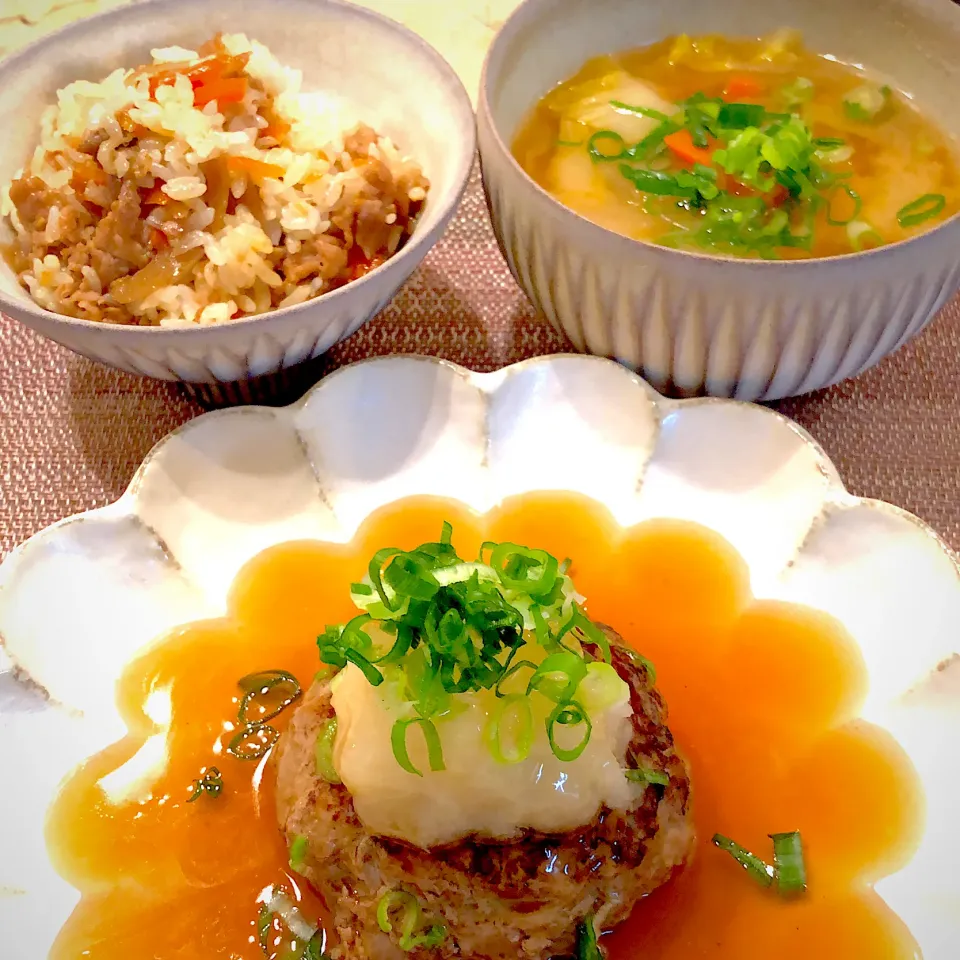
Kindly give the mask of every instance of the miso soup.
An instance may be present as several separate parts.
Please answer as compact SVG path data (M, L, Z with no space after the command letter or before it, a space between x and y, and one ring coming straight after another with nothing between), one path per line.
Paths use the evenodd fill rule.
M698 252L750 258L781 259L837 256L899 241L935 226L960 210L960 162L957 145L917 110L907 97L851 67L808 51L794 33L780 33L761 40L676 36L646 48L593 59L539 102L515 139L514 155L528 174L559 201L590 220L629 237Z

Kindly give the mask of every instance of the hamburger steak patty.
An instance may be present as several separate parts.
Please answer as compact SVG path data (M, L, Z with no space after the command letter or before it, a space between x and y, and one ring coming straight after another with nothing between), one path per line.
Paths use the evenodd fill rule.
M611 641L612 665L631 690L633 734L624 759L627 768L644 766L669 773L669 786L648 785L629 810L602 808L592 822L566 833L546 834L530 831L510 841L476 836L427 851L393 838L371 835L358 818L348 788L323 781L315 772L315 745L320 725L334 716L328 681L315 683L305 696L279 746L277 805L279 822L289 844L297 834L307 838L308 846L302 873L331 908L340 944L332 953L341 960L425 960L429 957L463 957L472 960L540 960L573 952L577 922L594 913L598 929L609 929L624 920L638 900L665 882L689 852L693 838L688 771L665 724L666 709L647 668L631 656L614 630L602 627ZM444 923L448 935L439 947L404 953L397 944L398 933L383 934L377 922L377 905L385 892L401 888L417 896L429 921Z

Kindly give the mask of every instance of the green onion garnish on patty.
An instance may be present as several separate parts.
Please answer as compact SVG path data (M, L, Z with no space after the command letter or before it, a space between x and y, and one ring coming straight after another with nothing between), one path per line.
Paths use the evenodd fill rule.
M399 947L408 953L420 947L433 948L440 944L446 936L445 927L441 924L425 925L423 918L422 909L418 899L409 892L401 890L392 890L382 895L377 908L377 919L380 929L385 933L394 933L395 926L399 924Z
M512 694L501 698L489 718L484 733L484 738L489 750L498 763L513 764L521 762L529 755L533 740L533 715L528 696L523 694Z
M560 760L568 762L575 760L581 755L586 748L590 740L592 731L592 723L589 716L581 705L574 700L568 700L557 704L547 719L546 726L548 739L553 752ZM582 725L584 729L580 740L572 747L563 747L556 741L557 725L578 727Z
M603 960L603 954L600 950L593 915L589 913L577 926L575 956L575 960Z
M439 539L406 551L391 547L378 551L371 560L365 581L352 586L352 599L362 612L343 626L329 626L317 640L321 662L339 669L352 662L373 687L390 680L386 690L405 704L391 731L391 746L398 764L411 775L424 775L411 758L408 737L413 726L424 738L430 771L445 770L441 728L458 695L491 691L503 702L489 716L483 737L494 758L501 763L518 763L529 755L534 737L531 698L545 698L551 705L542 713L547 739L555 756L566 763L580 757L590 741L593 725L588 709L605 709L622 682L612 668L606 673L597 668L612 657L608 639L583 611L568 573L569 561L560 562L548 552L509 542L483 544L475 561L460 558L452 543L452 527L445 523ZM317 774L332 781L331 747L335 733L324 727L317 740ZM577 695L591 668L588 697Z
M667 786L670 781L667 772L659 771L644 767L633 769L625 771L626 778L632 782L663 786Z
M303 955L303 960L327 960L327 955L324 951L326 936L325 932L321 927L308 942L305 947Z
M308 840L306 836L299 834L295 835L289 849L289 865L294 872L301 873L305 864L306 856L308 849Z
M427 748L429 766L432 771L441 771L445 769L440 739L436 727L432 721L421 717L396 720L391 733L391 744L395 757L402 768L408 772L419 776L423 776L422 772L411 762L406 743L407 732L410 726L418 726L422 729Z
M319 729L315 746L315 767L317 775L328 782L335 784L342 783L333 763L333 746L337 731L338 723L336 716L324 722Z

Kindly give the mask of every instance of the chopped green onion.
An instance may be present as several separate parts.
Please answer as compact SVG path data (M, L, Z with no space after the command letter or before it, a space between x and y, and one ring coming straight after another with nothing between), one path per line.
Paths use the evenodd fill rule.
M425 932L400 941L401 950L410 951L422 946L430 950L442 943L446 936L446 927L442 924L432 924Z
M946 205L946 198L943 194L928 193L897 210L897 217L899 225L905 228L914 226L941 213Z
M760 127L767 115L767 111L762 105L745 103L724 103L720 108L717 121L722 127L730 129L743 129L747 127Z
M854 154L854 148L848 144L827 148L816 146L815 155L822 163L835 164L842 163L851 159ZM836 172L831 175L837 177ZM852 176L852 172L845 175Z
M498 545L491 554L489 565L496 571L503 585L509 589L524 592L535 598L546 595L553 589L558 577L558 560L543 550L532 550L510 543L505 542Z
M600 130L591 135L587 142L587 151L595 161L608 161L619 160L627 154L627 143L621 135L611 130ZM618 148L616 153L604 151L600 145L605 142L612 143Z
M648 659L631 647L628 646L623 648L631 660L637 665L642 667L647 672L650 684L655 684L656 680L656 670L654 664Z
M529 697L522 694L511 694L501 699L490 716L485 727L484 738L491 753L497 762L503 764L513 764L521 762L529 755L533 739L533 715ZM514 730L511 747L504 746L503 728L507 726L507 715L509 711Z
M238 713L239 722L244 725L259 726L274 718L301 696L301 686L295 677L287 671L279 670L270 670L247 675L239 680L238 684L245 693L240 702ZM258 698L267 699L269 695L279 690L283 695L278 703L259 704ZM260 711L253 718L248 714L252 707Z
M385 893L380 899L377 909L377 919L380 929L385 933L394 933L394 925L398 922L400 928L398 942L401 949L407 953L421 946L431 948L439 945L445 937L446 931L442 924L433 924L422 933L416 933L423 928L422 910L419 902L415 896L403 890L395 890ZM400 915L392 920L391 913Z
M326 931L321 927L310 939L307 943L303 955L303 960L327 960L327 955L325 954L326 938Z
M390 611L396 611L401 604L394 598L388 597L383 583L382 572L385 564L403 552L397 548L384 548L377 552L372 559L368 567L368 575L374 588L377 592L383 605Z
M408 717L393 724L390 743L400 767L415 775L422 775L409 756L406 731L414 723L422 728L431 770L444 770L442 744L433 721L460 706L450 698L473 691L493 690L498 700L510 700L498 707L491 728L494 752L509 763L529 754L529 705L521 707L515 694L532 695L535 690L562 706L549 725L584 725L584 742L572 750L560 748L563 756L579 755L590 735L589 711L572 699L592 660L580 644L593 644L609 663L610 643L575 602L576 594L568 574L569 560L562 565L548 552L509 542L482 544L477 561L465 563L452 547L453 527L446 523L437 542L424 543L410 551L388 548L377 552L368 568L369 591L353 591L354 601L363 612L343 626L328 626L317 639L320 661L337 670L352 662L373 686L389 680L413 710ZM325 737L317 736L317 775L332 774ZM531 675L524 687L510 689L510 679L526 669ZM691 174L713 187L715 176L710 169L695 169ZM520 658L527 643L541 646L544 657ZM383 651L382 635L395 637L389 650ZM513 741L504 732L506 722L518 732ZM575 638L566 647L559 641L572 632Z
M564 650L547 656L536 670L528 683L527 694L537 690L555 703L563 703L572 699L582 679L586 676L587 666L582 657L570 651Z
M847 94L843 101L844 111L849 119L859 122L874 123L890 104L892 97L892 90L887 86L876 87L872 84L863 84Z
M586 665L586 675L580 682L577 692L579 700L589 712L593 713L606 710L616 703L626 700L629 696L629 688L612 665L604 662L595 661Z
M557 758L565 762L570 762L577 759L583 752L590 741L592 730L592 723L586 712L576 700L569 700L557 704L546 720L546 729L548 738L552 751ZM576 726L583 724L585 729L581 740L574 748L563 748L556 742L554 729L557 724L569 726Z
M534 603L530 605L529 613L534 623L534 629L537 641L545 650L552 650L556 648L557 644L551 633L539 604Z
M289 865L295 872L300 873L305 864L305 860L308 849L308 839L305 835L297 834L294 837L289 850Z
M709 141L709 137L717 132L717 121L724 102L721 98L709 98L700 92L681 103L682 111L682 124L690 133L693 144L698 147L706 147Z
M814 92L814 85L812 81L804 77L798 77L795 81L783 88L782 94L787 103L792 107L805 103L812 99Z
M656 120L662 122L667 121L668 117L663 113L657 110L640 106L629 105L618 100L611 100L610 105L619 111L636 115Z
M369 622L372 618L368 613L352 619L342 630L335 627L328 627L324 634L317 638L318 649L321 662L328 664L338 669L350 662L359 668L371 685L378 686L383 682L383 675L363 653L357 648L358 644L368 650L372 645L369 639L360 628L363 622Z
M223 787L223 781L221 773L217 767L209 767L205 772L203 776L192 783L192 792L187 801L189 803L196 801L201 796L205 794L212 798L216 798L221 794Z
M238 685L244 692L238 711L238 721L241 727L227 745L226 752L239 760L259 760L267 754L279 738L279 732L265 721L274 718L302 695L300 684L292 674L283 670L270 670L247 675L238 680ZM287 691L278 704L257 704L261 714L251 719L248 714L258 697L265 697L278 688Z
M477 560L478 563L483 564L487 562L484 557L485 554L492 552L492 550L496 548L498 544L493 541L484 541L480 547Z
M588 914L577 926L575 956L575 960L603 960L603 955L599 947L593 914Z
M753 879L761 885L767 887L772 885L774 878L774 868L736 842L720 834L715 834L712 839L712 843L720 849L730 854L746 871Z
M421 906L417 898L408 892L401 890L393 890L383 895L378 903L377 912L378 925L384 933L393 933L394 923L390 917L391 912L399 911L400 937L401 941L409 940L420 923L422 914Z
M347 650L344 655L347 660L357 666L363 673L368 682L373 686L379 686L383 681L383 676L381 672L374 667L372 663L356 650Z
M534 671L538 669L537 665L531 661L527 660L518 661L515 665L512 661L519 647L511 651L506 662L504 670L494 688L495 694L499 699L508 695L502 692L502 686L522 669L530 669Z
M847 225L847 234L854 251L859 252L863 250L867 243L871 242L876 246L882 245L884 241L878 231L865 221L853 221Z
M601 655L604 661L609 663L611 659L611 649L607 635L589 619L578 604L574 603L571 615L559 632L557 638L558 644L566 634L572 630L578 631L587 642L600 648Z
M645 767L638 767L640 768L625 770L625 778L632 782L666 786L670 783L669 776L666 772L655 770Z
M262 950L267 954L268 948L267 938L272 927L273 923L273 915L266 904L262 904L258 915L257 924L257 930L258 942Z
M770 834L774 847L774 863L779 892L786 895L804 892L806 888L806 874L801 837L799 831Z
M396 555L383 572L382 578L393 591L395 595L405 595L412 600L431 600L439 590L439 584L432 572L430 558L413 553Z
M367 596L372 596L374 592L373 587L368 584L360 582L352 583L350 589L352 595Z
M831 226L847 226L857 218L862 208L862 201L860 195L854 190L846 184L839 184L838 189L844 192L853 201L854 207L849 217L845 219L841 219L834 217L833 212L832 199L828 202L826 215L827 221Z
M276 669L255 672L241 677L236 683L244 693L257 693L270 689L278 683L285 682L295 687L300 687L295 676L286 670Z
M414 766L409 756L406 744L407 729L411 726L416 725L421 727L427 747L428 761L431 771L442 771L446 769L443 759L441 742L435 726L432 721L420 717L396 721L392 727L391 736L391 744L393 752L400 766L409 773L419 776L423 776L422 772Z
M335 768L333 761L333 745L336 737L338 726L338 719L334 717L321 724L317 737L315 747L315 767L317 775L326 781L337 785L342 782Z
M636 189L654 195L692 198L696 196L696 188L690 185L682 185L675 175L664 172L633 167L623 162L619 168L622 175L633 184Z
M279 738L279 732L274 727L267 725L242 727L229 742L226 748L226 752L238 760L249 761L258 760L265 756L272 748Z
M621 156L613 159L634 159L651 158L661 151L666 149L663 140L668 135L682 129L682 125L676 123L671 120L666 120L648 134L637 144L628 150Z

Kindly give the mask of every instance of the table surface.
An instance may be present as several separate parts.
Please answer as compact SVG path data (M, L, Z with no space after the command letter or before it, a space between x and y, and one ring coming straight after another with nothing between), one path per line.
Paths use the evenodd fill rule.
M60 517L108 503L120 495L147 451L169 431L203 411L176 385L143 379L102 367L40 338L13 321L0 317L0 555ZM852 493L887 500L925 519L954 549L960 549L960 297L917 338L868 373L830 389L773 405L809 430L831 456ZM476 172L450 231L383 313L329 353L317 367L317 376L362 357L403 353L431 354L480 370L491 370L527 357L571 349L568 343L535 313L511 277L497 249ZM497 24L517 0L457 5L431 0L364 0L364 4L407 22L441 50L458 69L469 91L476 89L483 52ZM69 20L118 4L122 0L0 0L0 56Z

